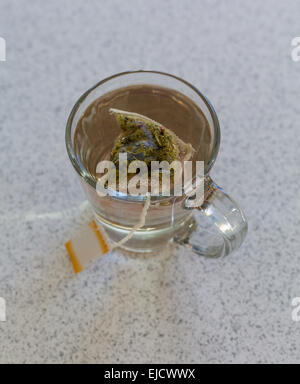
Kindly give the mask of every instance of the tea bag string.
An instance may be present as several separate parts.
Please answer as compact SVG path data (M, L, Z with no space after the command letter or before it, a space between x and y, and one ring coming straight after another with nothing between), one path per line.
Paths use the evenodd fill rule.
M146 200L140 217L139 221L131 230L127 236L117 243L113 244L110 248L111 251L122 246L128 242L130 240L131 240L134 235L135 232L143 228L145 224L146 220L146 217L151 204L151 196L149 192L147 192L146 196Z

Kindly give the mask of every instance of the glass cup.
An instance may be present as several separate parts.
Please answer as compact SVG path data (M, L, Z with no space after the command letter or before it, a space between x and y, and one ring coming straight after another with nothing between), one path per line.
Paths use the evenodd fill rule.
M116 193L102 198L97 192L97 179L87 171L74 150L74 143L75 131L79 120L90 104L100 97L112 91L128 86L143 84L159 86L175 90L183 94L192 100L199 106L208 121L211 135L210 143L207 143L209 156L205 160L204 202L200 207L191 208L191 198L185 195L176 198L163 196L151 197L151 204L146 217L145 225L134 233L133 237L122 246L127 250L137 252L154 252L161 249L172 240L187 247L199 255L210 257L218 257L227 255L240 247L247 233L247 221L244 214L237 204L214 183L209 175L218 154L220 143L220 130L217 115L207 98L193 86L187 82L170 74L152 71L135 71L121 73L105 79L86 92L75 105L68 119L66 130L66 142L68 154L80 180L87 197L93 208L96 221L98 225L104 228L112 243L118 243L127 236L139 221L145 204L146 196L135 196ZM175 133L187 143L201 143L200 133L194 126L185 127L183 138L181 131ZM116 137L116 132L111 132L103 127L99 127L101 131L101 144L105 150L111 148ZM201 160L199 148L195 147L196 153L193 160Z

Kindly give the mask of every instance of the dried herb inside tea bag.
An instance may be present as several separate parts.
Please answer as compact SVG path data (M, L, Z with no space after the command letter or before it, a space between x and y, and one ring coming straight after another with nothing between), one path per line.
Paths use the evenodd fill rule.
M128 164L132 161L138 160L143 161L147 164L148 169L151 170L151 161L166 161L171 164L174 160L178 160L182 161L189 160L193 157L194 150L191 144L186 144L176 136L173 132L157 122L145 116L135 113L123 111L115 109L110 109L110 111L115 117L121 129L121 133L117 139L112 150L110 160L113 161L118 169L119 163L119 153L127 153Z

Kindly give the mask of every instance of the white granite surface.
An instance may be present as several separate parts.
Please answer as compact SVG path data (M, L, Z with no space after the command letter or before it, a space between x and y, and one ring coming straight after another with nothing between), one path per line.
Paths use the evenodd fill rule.
M292 298L300 295L300 146L299 123L300 62L291 61L291 38L300 35L300 1L283 2L275 0L218 1L132 0L128 1L70 0L0 0L0 35L7 41L7 61L0 63L0 294L7 301L7 323L0 323L0 363L33 363L37 362L60 363L133 363L189 363L300 362L300 323L292 322ZM235 197L246 211L249 221L249 234L242 250L226 259L214 261L201 258L180 248L168 258L163 255L150 260L133 260L116 253L105 257L88 270L74 277L63 243L92 216L90 210L84 203L84 197L65 151L64 134L67 116L76 99L89 87L104 77L124 70L141 68L162 70L181 76L193 83L209 97L218 112L222 130L222 145L218 160L212 173L217 182Z

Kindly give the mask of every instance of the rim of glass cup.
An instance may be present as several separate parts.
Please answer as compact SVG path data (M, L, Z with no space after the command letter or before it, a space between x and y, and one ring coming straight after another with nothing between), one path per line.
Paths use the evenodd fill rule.
M77 159L72 142L72 126L73 120L77 112L81 105L91 92L105 83L115 78L127 75L141 73L156 74L169 77L183 83L194 91L203 101L206 105L210 113L213 122L214 136L213 148L211 156L205 168L205 175L209 174L216 160L219 150L221 137L219 121L213 106L210 102L195 86L183 79L174 75L164 72L148 70L138 70L134 71L128 71L119 73L106 78L102 80L85 92L78 100L75 104L70 114L67 122L65 139L66 141L67 152L72 164L79 176L83 178L89 185L96 189L97 185L97 181L86 171L82 163ZM116 197L126 197L116 191ZM165 198L165 196L160 196Z

